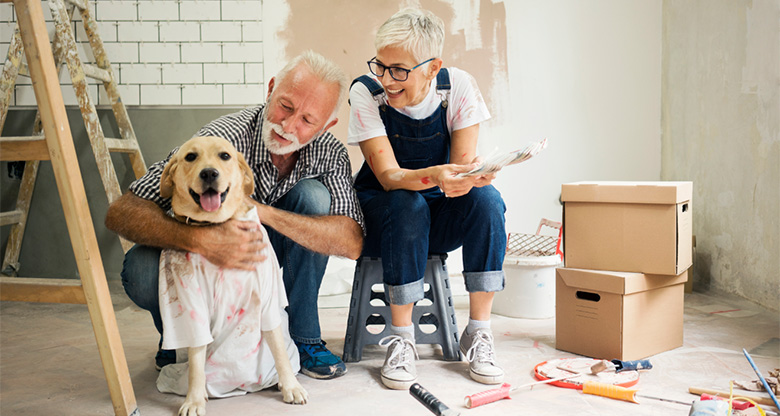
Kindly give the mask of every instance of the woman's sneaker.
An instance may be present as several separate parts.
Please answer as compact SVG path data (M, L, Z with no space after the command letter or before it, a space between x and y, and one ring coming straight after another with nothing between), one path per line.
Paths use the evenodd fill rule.
M417 351L411 334L403 333L384 337L379 341L379 345L388 347L386 358L381 370L381 379L384 385L390 389L403 390L408 389L417 379L417 375L415 363L415 358L417 358Z
M504 371L495 363L494 343L492 333L489 328L478 328L474 333L469 335L465 329L463 332L459 343L461 352L469 363L469 372L472 379L483 384L499 384L503 381Z
M347 370L345 363L338 357L331 353L325 346L325 341L315 344L300 344L296 342L300 357L301 368L301 372L310 377L317 379L332 379L346 374Z

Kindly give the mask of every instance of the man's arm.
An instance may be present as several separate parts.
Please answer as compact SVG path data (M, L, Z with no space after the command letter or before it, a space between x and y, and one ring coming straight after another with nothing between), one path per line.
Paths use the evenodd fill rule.
M327 255L334 255L349 258L355 260L361 256L363 242L363 232L358 222L349 217L341 215L313 216L302 215L282 210L255 202L261 222L310 250L319 253Z
M200 254L217 266L250 270L254 269L254 264L266 259L260 253L266 244L262 240L262 234L257 223L233 220L221 224L206 226L192 226L183 224L168 216L153 202L139 197L131 192L127 192L109 206L105 221L106 227L129 240L139 244L163 248L183 250Z

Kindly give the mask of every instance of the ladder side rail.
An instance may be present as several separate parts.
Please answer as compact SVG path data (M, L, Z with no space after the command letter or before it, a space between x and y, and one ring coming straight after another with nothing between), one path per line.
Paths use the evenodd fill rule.
M113 202L121 196L121 190L110 154L104 140L105 138L96 109L89 93L87 80L83 70L81 59L79 58L70 20L63 3L59 0L49 0L49 6L54 19L56 38L61 41L62 55L67 65L79 105L80 110L90 141L109 203Z
M40 163L39 161L27 161L25 164L16 204L16 210L20 212L19 220L11 226L8 237L1 270L2 274L9 276L17 276L20 267L19 260L23 238L26 227L34 188Z
M115 413L124 416L139 414L115 316L99 250L76 153L54 64L40 2L36 0L15 0L14 5L16 9L24 47L33 80L33 86L50 152L53 169L72 245L83 287Z
M7 276L17 276L20 268L19 259L36 180L41 160L49 160L48 153L46 157L36 156L38 143L36 145L28 147L27 151L31 153L24 158L25 164L17 198L15 210L18 214L16 222L12 225L7 239L6 247L0 272ZM13 86L21 68L24 51L19 25L17 24L3 74L3 83L2 88L8 89L8 95L4 98L10 101L10 90ZM62 63L62 42L55 34L52 44L52 52L54 59L55 71L59 79ZM43 140L43 128L40 111L36 111L32 136L40 136ZM2 113L2 122L0 122L0 131L7 115L7 106ZM71 7L68 15L72 16L75 7Z
M0 77L0 132L2 132L9 108L11 98L22 61L23 51L21 36L17 25L14 32L4 65L2 74Z
M111 64L106 54L102 39L99 35L97 28L97 23L92 15L89 6L79 10L82 17L82 22L86 33L89 40L96 63L99 68L109 73L111 80L110 82L104 82L105 91L110 101L122 139L131 141L137 143L137 139L124 103L121 99L117 82L117 78L113 71ZM129 153L131 163L136 179L141 177L146 173L147 168L139 147L138 151Z

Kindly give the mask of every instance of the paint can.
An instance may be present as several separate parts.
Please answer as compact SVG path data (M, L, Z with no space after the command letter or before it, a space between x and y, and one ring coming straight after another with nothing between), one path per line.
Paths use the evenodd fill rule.
M506 255L503 265L505 276L505 289L495 293L492 312L497 314L515 318L536 319L552 318L555 314L555 268L562 266L559 255L541 256L514 256Z
M692 403L691 408L689 412L689 416L727 416L729 406L727 401L717 400L697 400Z

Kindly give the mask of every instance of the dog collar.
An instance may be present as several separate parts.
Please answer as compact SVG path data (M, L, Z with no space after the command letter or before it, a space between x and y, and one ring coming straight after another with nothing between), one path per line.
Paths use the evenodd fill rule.
M173 213L172 214L173 218L180 222L188 225L197 226L203 226L212 225L213 223L205 221L203 221L195 220L187 216L183 216Z

